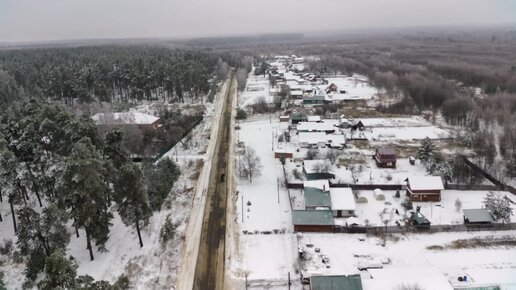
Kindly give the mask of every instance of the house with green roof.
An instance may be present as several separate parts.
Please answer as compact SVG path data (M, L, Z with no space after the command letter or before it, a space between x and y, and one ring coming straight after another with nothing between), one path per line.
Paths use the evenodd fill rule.
M345 276L347 275L337 276L312 276L310 279L310 289L313 290L363 290L361 278L359 274L351 275Z
M333 228L334 224L333 215L331 210L292 210L292 221L294 228L294 232L333 232Z

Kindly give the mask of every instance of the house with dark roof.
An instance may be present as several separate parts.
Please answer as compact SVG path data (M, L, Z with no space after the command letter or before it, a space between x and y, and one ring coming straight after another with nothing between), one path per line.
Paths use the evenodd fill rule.
M356 274L352 275L345 276L347 275L331 276L311 276L310 281L310 289L313 290L363 290L361 278L360 274Z
M292 221L294 228L294 232L333 232L334 222L332 212L329 210L292 210Z
M394 149L390 147L382 146L384 147L381 147L377 148L375 153L374 158L378 167L383 168L396 168L396 153Z

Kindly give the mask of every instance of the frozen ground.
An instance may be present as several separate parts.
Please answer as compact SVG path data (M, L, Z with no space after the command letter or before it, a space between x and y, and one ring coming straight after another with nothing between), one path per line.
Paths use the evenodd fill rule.
M338 90L344 90L348 93L344 94L335 94L331 97L336 101L345 100L368 100L373 98L378 92L376 88L370 85L366 77L354 74L356 75L350 76L336 77L326 78L329 84L333 83L338 86Z
M498 273L506 279L516 283L516 251L512 248L498 247L492 248L459 249L435 251L426 248L435 245L445 245L457 239L464 239L509 236L516 237L516 231L504 232L447 233L397 235L388 239L385 246L382 246L383 239L355 234L304 234L299 240L299 244L307 253L307 259L301 262L302 271L307 275L317 274L328 275L354 274L359 273L357 266L362 263L372 263L383 264L384 269L411 268L428 268L437 269L444 274L448 281L452 281L455 286L475 286L485 282L485 276L489 273ZM469 276L469 282L457 282L457 276ZM329 257L329 263L322 263L321 254ZM367 273L362 272L362 279L369 279ZM320 249L320 253L315 253L315 248ZM424 290L432 290L437 288L429 287ZM313 244L313 247L307 247L306 244ZM475 276L478 277L479 282L475 282ZM363 289L379 289L371 287ZM385 288L385 290L390 290L393 288ZM329 269L325 266L329 264Z
M445 190L442 193L442 200L439 202L414 202L412 207L421 206L421 212L433 225L463 224L463 218L462 209L469 209L482 208L483 204L483 198L487 195L488 191L467 191ZM405 211L401 204L405 197L405 191L401 190L401 198L395 198L395 191L381 191L385 198L384 202L376 200L373 191L357 191L356 194L367 198L368 203L357 203L357 207L356 211L357 219L363 225L380 226L384 225L383 221L388 220L388 225L396 225L396 221L402 222ZM456 199L460 199L462 203L461 209L458 212L455 203ZM508 195L512 197L510 193L505 192L496 192L494 193L501 196ZM336 223L341 224L345 224L345 219L336 219ZM516 221L514 214L511 218L512 222ZM394 213L397 208L399 215ZM516 212L516 206L512 205L512 206Z
M271 104L272 100L270 96L269 82L268 78L262 75L254 76L252 70L249 77L247 81L246 87L243 92L239 95L238 104L239 107L245 107L253 104L257 102L258 100L263 98L267 102Z

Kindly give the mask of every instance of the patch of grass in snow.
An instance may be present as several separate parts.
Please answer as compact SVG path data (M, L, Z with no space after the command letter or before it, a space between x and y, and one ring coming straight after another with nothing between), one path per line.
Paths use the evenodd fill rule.
M193 181L198 179L200 175L200 173L204 164L204 161L202 160L197 160L195 164L195 166L194 173L189 176L189 179ZM193 164L192 165L193 167Z
M428 250L437 251L449 249L462 249L485 248L493 248L504 247L509 248L516 247L516 237L510 236L502 236L504 237L490 238L482 238L460 239L453 241L445 246L439 245L433 245L425 247Z

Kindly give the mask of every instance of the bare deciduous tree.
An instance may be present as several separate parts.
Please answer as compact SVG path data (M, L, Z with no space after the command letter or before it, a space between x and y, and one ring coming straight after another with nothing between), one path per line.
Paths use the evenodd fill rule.
M254 149L250 147L246 147L246 149L240 161L240 165L241 171L244 176L248 177L250 182L252 183L252 177L259 176L261 175L261 170L263 167L260 160L259 156L257 156L255 151Z
M334 149L330 149L326 151L325 157L328 161L329 160L332 165L335 164L335 163L341 152L338 150Z

